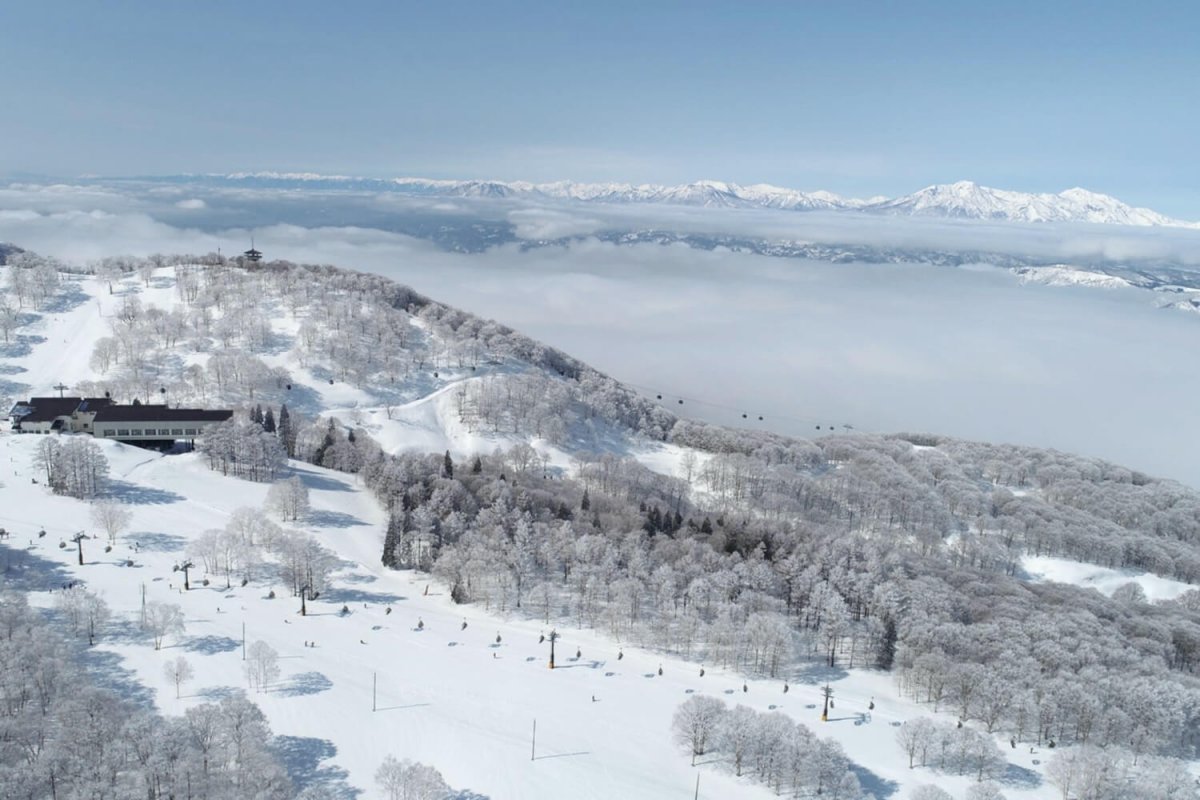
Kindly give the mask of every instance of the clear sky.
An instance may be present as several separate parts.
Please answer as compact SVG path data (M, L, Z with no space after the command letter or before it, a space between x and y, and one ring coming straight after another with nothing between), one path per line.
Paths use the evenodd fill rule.
M1200 2L778 2L307 2L81 2L4 3L0 8L1 175L118 175L277 169L365 175L678 182L708 178L864 195L907 193L930 183L969 179L1002 188L1052 192L1078 185L1180 217L1200 219L1200 161L1195 156L1200 117Z

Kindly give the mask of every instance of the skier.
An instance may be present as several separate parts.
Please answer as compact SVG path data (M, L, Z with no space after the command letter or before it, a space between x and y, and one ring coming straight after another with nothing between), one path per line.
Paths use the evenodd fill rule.
M545 639L545 635L540 633L539 638L539 644L544 643Z
M582 657L581 656L581 649L577 648L576 656L575 656L577 660Z
M623 659L623 651L619 650L618 657L618 661Z
M661 665L658 667L657 674L660 676L664 675L663 674L663 669Z
M468 624L466 620L464 619L461 625L461 630L465 630L467 628Z
M496 644L500 644L502 640L501 634L498 631L495 640Z
M392 614L392 610L390 606L389 605L385 610L385 615L390 615L391 612Z
M419 620L417 626L417 630L422 631L423 631L424 627L423 619L419 618Z
M748 684L744 682L743 687L743 691L744 693L748 693Z
M788 693L790 688L786 680L783 688L783 692L784 694Z
M868 707L869 710L874 710L875 706L874 702L873 697L872 697L869 702Z
M699 671L699 677L702 677L701 678L705 676L705 670L703 666L702 665Z

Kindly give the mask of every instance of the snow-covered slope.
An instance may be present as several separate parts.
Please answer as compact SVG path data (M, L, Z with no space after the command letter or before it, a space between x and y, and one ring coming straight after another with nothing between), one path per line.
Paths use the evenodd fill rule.
M355 189L369 188L419 194L467 197L549 199L612 203L654 203L723 208L768 208L802 211L861 211L879 214L1027 222L1069 222L1137 226L1200 227L1200 223L1177 220L1146 208L1133 207L1113 197L1076 187L1057 193L1029 193L991 188L968 181L928 186L914 193L896 198L876 197L855 200L826 191L807 192L764 184L742 185L708 179L672 186L654 184L502 181L490 180L435 180L419 178L382 179L316 175L309 173L245 172L201 177L240 184L278 185Z

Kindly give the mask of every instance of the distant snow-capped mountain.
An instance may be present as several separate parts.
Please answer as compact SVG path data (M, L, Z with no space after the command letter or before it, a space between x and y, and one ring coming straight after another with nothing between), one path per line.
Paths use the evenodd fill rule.
M511 198L548 199L611 203L656 203L719 208L766 208L801 211L860 211L874 214L1029 222L1063 222L1200 228L1200 224L1170 218L1153 210L1130 206L1113 197L1076 187L1059 193L1028 193L985 187L970 181L933 185L899 198L850 199L827 191L807 192L764 184L745 185L707 180L672 186L654 184L498 181L409 178L380 179L306 173L247 172L208 176L204 179L275 186L286 185L333 188L369 188L415 194L483 198Z
M1193 227L1197 225L1172 219L1149 209L1132 207L1112 197L1078 188L1070 189L1057 194L1034 194L988 188L966 180L955 183L931 186L909 195L866 206L866 210L877 213L979 219L993 219L1028 222L1077 222L1145 226L1174 226Z

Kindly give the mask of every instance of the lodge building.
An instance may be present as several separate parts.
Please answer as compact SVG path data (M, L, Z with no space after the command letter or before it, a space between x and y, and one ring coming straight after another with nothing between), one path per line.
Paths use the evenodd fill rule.
M138 444L167 444L176 440L192 440L202 437L206 428L230 419L234 413L230 410L218 410L171 408L165 405L136 404L124 405L114 403L108 398L54 397L35 397L16 404L9 413L13 431L18 433L47 434L54 432L86 433L97 437Z

